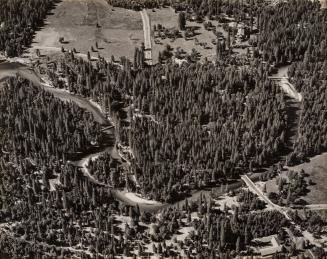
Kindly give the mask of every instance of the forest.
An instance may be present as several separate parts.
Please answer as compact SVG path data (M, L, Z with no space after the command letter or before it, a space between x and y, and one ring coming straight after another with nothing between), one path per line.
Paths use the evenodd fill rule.
M28 157L33 160L43 159L47 162L55 159L58 160L76 153L78 151L85 151L97 143L102 142L104 137L100 131L100 125L94 122L92 114L88 113L74 104L61 102L50 94L38 89L25 79L17 78L11 78L1 90L0 98L1 110L0 118L1 124L2 150L11 153L15 153L17 156Z
M243 2L237 1L211 0L160 0L156 1L146 0L107 0L109 4L113 5L114 7L118 7L135 10L139 11L144 8L150 9L166 7L170 6L174 8L176 12L185 11L189 13L194 13L199 16L202 17L206 16L210 18L217 18L224 13L232 16L237 19L242 20L246 19L246 13L251 13L253 18L259 9L265 5L265 1L258 1L254 4L254 0L241 1Z
M290 156L290 160L292 160L296 163L303 161L306 157L316 155L326 151L327 149L327 127L326 123L327 117L327 80L327 69L326 48L319 48L319 53L314 54L312 48L306 52L306 56L304 61L296 62L291 65L289 73L295 85L300 91L304 93L305 98L302 104L301 114L299 124L299 130L293 153ZM326 45L327 39L325 35L324 44Z
M306 60L309 53L314 52L313 55L326 59L324 55L319 55L320 50L326 53L326 36L327 32L326 19L326 11L324 10L320 11L320 4L318 1L292 0L285 4L281 4L274 7L264 9L259 13L257 22L260 33L258 37L258 45L262 53L263 60L276 65L281 65L293 62Z
M287 258L298 255L294 247L288 245L284 228L292 228L290 221L278 211L266 210L265 203L248 190L240 189L227 195L235 195L239 206L221 205L221 195L213 192L207 196L200 194L198 199L186 199L183 205L174 207L167 205L166 209L155 213L145 211L136 206L129 206L117 198L115 191L120 190L139 193L142 197L169 203L186 198L192 192L237 181L241 175L258 171L263 168L281 166L281 161L291 165L303 162L313 155L326 151L327 147L327 80L327 34L326 11L319 11L319 2L302 0L278 4L274 7L252 2L244 4L243 9L236 3L212 0L202 1L123 1L108 0L112 5L131 9L156 8L160 5L172 5L176 11L196 12L200 17L228 13L242 21L247 12L254 15L259 32L246 60L229 54L223 57L219 50L226 51L226 45L218 45L217 63L191 61L178 66L168 58L152 67L144 63L143 45L135 51L135 59L131 61L124 57L107 61L100 57L96 61L79 59L73 51L62 53L60 60L48 60L44 75L41 66L36 68L37 72L48 77L54 86L99 104L114 126L116 143L113 148L122 153L121 159L128 169L106 152L86 164L90 177L74 163L76 159L94 149L98 150L108 137L92 115L71 102L63 102L25 79L18 77L8 79L0 89L0 232L0 251L14 258L72 258L75 254L81 258L94 258L147 257L151 255L176 258L182 255L186 258L233 258L241 254L252 256L252 239L275 234L290 249L272 258ZM15 1L0 2L0 48L10 56L20 55L31 42L33 34L52 7L52 1ZM303 96L300 106L300 114L294 143L290 146L289 134L291 126L288 113L289 97L269 77L273 68L288 64L288 79ZM289 172L288 182L277 176L278 194L270 199L280 205L294 204L307 189L303 173ZM315 233L322 233L321 225L326 226L326 219L317 213L296 210L290 213L296 224ZM187 230L187 237L182 240L176 238ZM325 253L317 247L322 259Z
M118 69L112 64L99 60L94 68L85 61L75 58L69 53L47 73L54 82L59 82L57 74L61 73L68 81L67 90L94 98L113 116L116 126L116 138L122 145L129 146L133 153L132 170L141 188L141 192L157 200L171 201L185 194L192 189L215 184L234 178L255 167L271 164L276 154L285 148L285 131L289 127L285 110L285 96L275 84L268 80L264 65L259 64L260 70L246 69L239 70L235 67L215 66L208 64L192 64L181 67L172 64L167 66L159 65L152 68L139 69L137 65L129 63L125 65L126 69ZM121 110L119 101L127 98L124 105L126 113ZM128 187L135 190L135 184ZM128 97L133 95L133 102Z
M245 67L228 66L230 58L222 59L217 66L207 63L185 64L181 67L170 63L142 68L142 59L137 58L133 63L123 58L121 62L123 69L119 69L116 64L102 60L96 62L95 67L89 62L76 58L70 52L47 73L54 82L58 82L57 70L68 80L67 89L100 102L105 109L114 119L116 126L116 140L124 146L129 146L133 153L131 157L132 171L138 181L129 184L129 189L138 191L154 199L169 202L180 198L191 190L217 184L236 177L254 168L271 165L278 154L283 154L288 142L287 133L290 126L286 111L287 105L286 97L273 82L268 79L268 75L271 71L271 66L260 62L260 57L254 57L251 63ZM316 154L324 150L326 144L324 118L324 81L325 73L318 73L324 69L326 53L324 34L319 32L326 30L323 13L307 21L314 25L325 27L308 35L308 41L312 42L311 38L316 40L319 51L311 45L303 45L305 55L296 54L294 60L302 60L292 64L289 71L290 80L297 86L310 81L295 77L296 67L305 62L308 73L296 73L297 77L306 76L320 82L321 87L320 91L311 91L310 85L306 88L310 93L304 93L304 100L301 109L303 113L316 112L315 116L306 115L314 124L308 124L304 114L300 115L300 130L293 148L287 159L288 164L304 161L308 156ZM304 9L308 9L314 14L319 4L301 2L294 19L287 23L285 30L291 30L292 26L300 19ZM261 31L259 37L274 37L264 32L269 31L269 21L263 21L264 17L271 17L267 14L260 17ZM313 138L302 138L301 130L306 130ZM278 18L282 12L273 13L274 19L284 21ZM315 68L316 77L307 74ZM317 128L316 117L318 115L321 126ZM307 98L316 94L321 98ZM286 8L280 4L277 8ZM261 57L265 58L265 49ZM273 49L267 44L266 49ZM310 147L310 140L315 145ZM320 58L316 63L315 56ZM302 92L305 88L297 88ZM315 104L308 104L309 100ZM320 63L322 68L317 67Z

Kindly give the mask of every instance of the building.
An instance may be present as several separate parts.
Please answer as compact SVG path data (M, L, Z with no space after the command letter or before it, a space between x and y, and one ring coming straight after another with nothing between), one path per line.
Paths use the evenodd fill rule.
M254 238L253 242L256 243L255 248L257 252L258 253L263 257L267 257L279 252L281 252L283 248L283 245L281 245L277 235L273 235L269 236L255 239Z

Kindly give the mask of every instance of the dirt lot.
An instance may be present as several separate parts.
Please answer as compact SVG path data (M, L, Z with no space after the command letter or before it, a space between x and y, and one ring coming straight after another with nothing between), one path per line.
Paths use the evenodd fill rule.
M45 27L37 33L33 43L31 52L37 48L41 50L41 54L48 54L60 51L62 45L66 49L70 49L74 48L78 51L85 54L94 46L96 41L98 42L100 55L108 59L113 55L117 58L124 56L131 58L134 56L134 52L135 46L139 46L144 40L141 16L139 12L132 11L119 8L113 8L107 4L106 0L63 0L56 7L52 15L48 16ZM64 44L59 43L59 37L64 37ZM98 52L92 52L91 56L98 56Z

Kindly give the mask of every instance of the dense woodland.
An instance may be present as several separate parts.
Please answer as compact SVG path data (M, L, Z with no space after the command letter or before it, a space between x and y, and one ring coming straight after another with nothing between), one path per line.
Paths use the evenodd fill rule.
M31 43L36 29L43 25L44 20L47 14L54 6L57 1L49 0L6 0L0 2L0 51L5 51L7 56L11 57L21 55L26 47Z
M311 61L306 60L302 62L297 62L292 65L289 71L289 73L296 87L303 93L304 97L299 124L299 130L295 146L294 151L291 155L290 159L296 162L301 162L307 157L322 153L327 150L327 127L326 123L327 117L327 69L326 48L323 48L317 56L313 54L307 54L307 58Z
M55 246L73 246L79 243L83 246L91 247L104 253L110 253L109 242L114 242L108 233L100 233L96 241L93 236L81 230L83 225L96 228L101 225L106 225L106 229L113 228L110 215L118 208L109 190L97 186L89 182L79 169L73 165L65 164L71 153L84 152L87 147L101 140L100 126L94 121L92 116L72 103L65 103L33 85L29 82L20 78L15 79L9 79L1 89L0 97L1 109L1 172L0 183L1 197L0 206L1 224L15 223L11 230L13 236L2 235L0 244L2 252L10 254L14 258L44 258L44 251L50 251L55 257L61 255L63 250L68 250L63 254L70 255L69 249L56 249ZM13 242L17 236L23 236L20 242ZM107 223L101 221L99 214L104 215ZM53 186L54 179L58 184Z
M165 69L165 79L158 79L151 84L141 84L134 86L134 108L142 114L150 114L154 116L156 121L140 116L136 116L132 123L131 138L132 143L131 147L140 170L136 170L136 175L145 193L154 192L156 199L162 199L162 194L174 199L174 195L186 188L198 188L236 177L249 171L251 166L261 166L269 164L279 151L281 152L285 144L285 131L287 127L287 119L285 115L285 98L276 85L272 84L257 72L252 74L249 70L237 70L233 68L194 65L182 68L170 67Z
M64 156L68 157L78 151L86 151L97 143L103 141L102 133L99 131L100 125L94 122L92 114L88 113L74 104L61 102L50 94L34 86L26 80L18 78L16 79L10 79L7 83L1 90L0 98L1 112L0 116L2 144L2 151L13 153L17 156L28 157L33 160L45 159L45 161L62 159Z
M239 206L228 207L219 203L220 196L213 193L210 198L200 195L198 200L187 201L180 207L168 207L157 215L123 204L107 186L139 192L145 197L171 203L197 189L216 186L238 179L240 175L273 165L291 149L286 162L292 164L301 162L313 155L326 150L327 146L326 45L326 13L320 12L318 2L299 0L268 7L252 3L241 8L238 3L225 3L213 0L203 1L191 0L172 3L176 10L196 11L197 15L209 17L224 12L243 20L246 13L259 15L257 24L260 31L256 38L259 48L253 47L254 55L245 62L231 62L232 57L222 58L219 54L217 63L187 63L180 66L169 61L149 67L145 64L142 49L136 51L134 62L123 57L118 61L85 61L74 56L73 52L63 54L60 60L47 63L46 73L54 86L98 102L111 119L115 127L116 149L123 154L128 170L106 152L86 165L92 177L103 185L97 184L78 167L67 161L90 150L99 148L106 136L90 114L73 104L63 102L21 78L9 79L0 90L0 233L0 251L15 258L72 258L74 254L82 258L104 258L137 257L153 255L176 258L181 255L187 258L234 258L240 254L253 255L250 247L254 238L276 234L287 249L273 258L289 258L297 253L294 247L289 245L283 227L292 227L284 215L276 211L263 211L265 204L250 192L242 189L236 193ZM0 3L0 49L5 50L9 56L19 55L31 41L33 33L51 7L50 1L6 1ZM292 61L289 71L290 80L303 95L297 135L293 147L289 146L290 119L287 114L288 98L268 76L273 65L280 65ZM290 173L287 181L278 178L279 192L273 201L281 205L293 203L305 192L306 185L302 173ZM296 223L316 233L321 233L320 225L326 225L326 219L315 213L295 211L292 217ZM130 9L155 8L166 1L108 1L114 5ZM177 236L184 231L190 232L184 240L177 240ZM320 248L318 256L326 256Z
M87 259L93 254L97 254L98 258L104 258L118 256L137 256L145 255L146 244L153 242L153 253L165 256L177 254L176 248L165 244L181 227L188 226L197 230L185 244L180 243L181 249L189 257L219 253L223 259L242 249L253 238L277 232L273 225L266 222L281 221L283 225L288 223L280 213L259 213L252 217L236 209L232 218L227 212L218 210L201 196L197 203L186 204L183 210L174 210L170 209L157 218L136 208L129 207L116 202L109 189L92 183L77 167L64 162L64 153L70 148L76 152L73 143L66 145L67 141L75 139L73 134L69 139L62 138L71 132L78 134L83 124L85 139L99 131L91 116L73 104L62 102L23 79L17 78L8 80L1 91L2 127L1 135L4 149L1 155L1 226L7 225L7 231L11 231L11 235L1 235L0 242L1 251L10 255L14 258L69 258L74 254ZM115 168L114 161L104 155L98 161L89 164L89 168L104 166L106 170ZM59 129L60 121L73 113L75 118L71 118ZM64 142L59 145L62 149L52 149L50 144L60 140ZM47 147L39 155L33 147L38 145ZM152 235L145 228L150 222L154 223ZM51 186L51 181L57 177L60 185ZM196 212L201 216L199 220L189 215ZM45 130L37 131L45 125L54 132ZM33 123L31 127L26 123L26 118L30 118ZM242 199L243 203L254 203L248 199ZM162 228L164 222L168 222L168 227ZM208 248L203 249L203 244L209 244ZM119 220L128 219L126 224ZM16 116L8 116L15 111ZM236 243L232 236L238 237ZM93 123L92 129L86 128ZM105 164L107 160L111 161L109 165ZM80 147L77 140L76 148ZM25 136L23 143L21 136ZM44 137L43 132L48 133Z
M263 59L271 63L280 64L286 64L287 62L300 61L307 59L307 56L311 54L316 57L319 56L325 59L326 55L320 55L320 52L326 52L326 46L327 24L326 26L327 15L325 11L320 11L320 5L318 1L292 0L287 3L264 9L259 12L258 21L258 27L260 31L258 38L258 45L260 50L262 51Z
M144 8L149 8L149 9L166 7L171 6L177 11L186 11L189 13L194 13L199 16L202 17L206 16L210 18L218 18L219 15L224 14L230 15L238 19L244 20L246 17L246 13L249 13L252 20L257 11L261 7L265 5L265 2L260 0L255 3L251 0L247 1L236 1L214 0L160 0L156 1L146 0L139 0L135 1L129 0L107 0L109 4L114 5L112 6L136 10L140 10Z
M99 61L95 68L86 62L67 54L65 58L48 73L51 78L55 77L54 83L60 80L56 74L63 74L68 80L68 89L73 92L96 98L115 119L117 139L124 145L129 145L133 153L132 169L143 193L158 200L170 201L191 189L198 188L237 177L255 166L269 165L275 156L285 148L285 134L288 124L285 108L285 96L276 85L269 81L263 64L259 70L245 69L240 70L235 67L215 66L208 64L198 64L181 67L174 65L165 66L159 65L153 68L134 70L132 64L127 63L124 70L118 69L103 61ZM133 101L128 101L126 118L120 116L118 99L133 95ZM128 129L125 124L130 125Z

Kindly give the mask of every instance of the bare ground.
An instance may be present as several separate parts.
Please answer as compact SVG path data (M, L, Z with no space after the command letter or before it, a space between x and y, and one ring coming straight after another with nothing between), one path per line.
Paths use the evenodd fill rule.
M33 43L31 53L35 53L35 49L40 49L42 54L49 54L59 52L62 46L66 49L75 49L81 53L85 54L90 50L92 56L97 56L98 53L108 59L113 55L117 58L122 56L133 57L135 47L140 46L144 39L142 27L141 15L137 12L120 8L114 8L107 4L106 0L62 0L53 11L53 14L48 16L44 27L37 33ZM98 42L99 48L96 52L91 52L91 45L96 51L95 43ZM64 37L64 44L59 43L59 37Z

